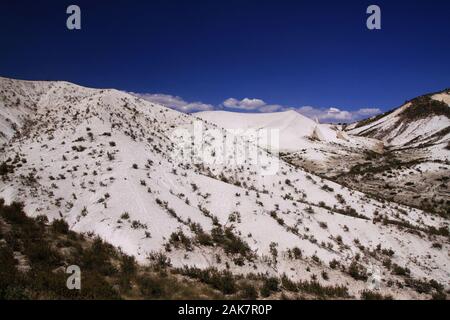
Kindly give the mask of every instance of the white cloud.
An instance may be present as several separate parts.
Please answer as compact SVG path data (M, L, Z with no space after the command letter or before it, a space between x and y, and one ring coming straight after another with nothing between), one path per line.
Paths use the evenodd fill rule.
M262 107L266 106L266 104L263 100L259 99L255 99L245 98L241 100L238 100L234 98L229 98L223 102L223 106L229 108L247 110L256 110Z
M382 112L379 108L363 108L359 110L358 109L358 114L362 116L373 116Z
M239 109L248 111L252 111L264 113L274 112L281 111L285 109L283 106L275 104L267 104L264 100L260 99L252 98L245 98L240 100L233 98L229 98L222 103L223 107L231 109Z
M223 102L222 106L226 108L235 109L239 109L249 111L265 113L292 110L299 112L301 114L313 119L317 119L321 122L350 122L360 120L381 113L381 110L377 108L363 108L355 111L345 110L336 107L324 108L317 108L309 106L299 107L292 107L275 104L267 104L264 100L255 98L247 98L240 100L233 98L229 98Z
M280 105L273 104L271 105L267 105L261 106L258 110L259 112L264 113L268 113L275 112L284 111L288 110L284 107Z
M214 105L207 104L200 102L188 102L180 97L171 95L163 94L151 94L147 93L143 94L133 93L135 95L145 100L165 106L172 109L187 113L202 111L210 111L215 109Z
M321 122L330 122L334 123L339 122L351 122L361 120L365 118L373 116L382 112L379 108L364 108L357 110L352 111L346 110L342 110L338 108L334 107L326 108L317 108L309 106L305 106L299 108L293 109L301 114L313 119L317 119Z
M266 113L294 110L303 115L315 120L316 119L323 123L353 122L377 115L383 112L378 108L362 108L358 110L346 110L335 107L325 108L318 108L310 106L296 107L292 107L275 104L267 104L264 100L256 98L245 98L241 100L234 98L227 99L220 105L216 106L199 102L186 102L183 98L176 96L164 94L133 94L153 103L157 103L162 105L182 112L189 113L203 111L209 111L221 109L235 109L253 112Z
M322 122L342 122L351 121L353 117L352 113L349 111L341 110L337 108L333 107L329 108L316 108L309 106L304 106L306 107L297 108L296 111L305 116L315 119L317 119Z

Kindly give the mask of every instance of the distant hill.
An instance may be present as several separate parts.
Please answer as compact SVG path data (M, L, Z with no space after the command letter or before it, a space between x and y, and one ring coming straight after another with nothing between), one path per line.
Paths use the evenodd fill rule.
M444 149L448 144L450 140L450 90L444 90L444 91L415 98L405 104L399 108L385 114L356 123L350 125L345 129L348 133L382 140L387 146L391 146L395 148L412 147L433 147L435 153L439 149Z

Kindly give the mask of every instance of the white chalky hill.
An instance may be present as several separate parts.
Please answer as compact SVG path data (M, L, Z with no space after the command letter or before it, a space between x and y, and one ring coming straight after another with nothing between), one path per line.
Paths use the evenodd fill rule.
M300 170L259 149L257 157L263 157L265 164L278 163L279 167L275 174L261 175L261 166L252 157L236 163L232 161L179 162L179 142L173 133L181 129L191 131L198 116L186 115L116 90L91 89L64 82L29 82L0 78L0 197L8 202L23 201L30 216L45 215L52 219L61 218L67 221L73 231L94 233L145 263L150 252L161 251L170 257L174 266L193 265L203 268L212 266L222 269L228 268L235 273L261 272L280 276L284 274L294 279L310 279L314 273L324 283L345 285L354 294L367 287L366 281L356 279L351 267L356 265L361 273L380 273L382 280L379 289L401 298L418 295L411 288L394 285L401 276L394 273L393 264L408 269L413 279L433 279L448 287L450 279L449 239L438 230L448 230L447 220L418 210L392 203L377 201L365 195ZM290 112L286 114L254 116L265 127L282 122L281 145L301 146L304 137L319 128L326 143L344 141L331 128ZM222 154L217 136L209 133L218 130L225 138L229 134L208 122L215 122L206 113L203 117L202 151L214 158ZM223 114L219 116L232 123L237 123L238 115ZM247 142L235 135L232 140L236 147L245 146ZM242 121L254 128L253 119L244 117ZM324 270L330 275L328 281L319 277Z

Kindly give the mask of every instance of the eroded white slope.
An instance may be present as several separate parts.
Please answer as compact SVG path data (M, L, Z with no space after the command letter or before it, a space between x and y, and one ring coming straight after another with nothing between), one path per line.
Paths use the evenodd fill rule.
M38 82L40 81L31 82L23 81L19 82L9 79L0 77L1 86L0 87L0 145L12 138L17 131L23 124L28 115L36 110L36 105L41 96L50 90L52 83L50 82Z
M448 129L450 126L450 118L440 112L436 114L431 106L428 110L422 110L429 114L427 115L414 118L404 116L412 106L413 102L409 102L385 116L381 117L375 121L371 121L367 124L363 125L356 123L347 127L347 132L356 135L362 135L382 140L389 146L397 147L408 146L418 146L425 143L440 144L442 149L450 138L450 134ZM450 109L450 95L447 91L437 94L431 95L431 99L445 103ZM447 129L447 132L442 132Z
M379 153L383 151L383 143L375 139L354 136L342 131L337 125L320 124L294 111L262 114L237 113L221 111L199 112L194 116L227 129L230 133L245 136L248 130L257 130L262 137L273 136L273 132L277 133L279 140L261 139L258 144L271 152L278 151L300 166L316 172L326 172L337 157L363 154L369 151L373 151Z
M336 127L325 124L319 124L312 120L294 111L258 114L254 113L240 113L220 111L209 111L196 113L194 115L204 120L226 129L237 130L241 129L244 130L278 130L280 138L280 152L293 152L310 147L314 140L327 143L345 144L351 140L350 136Z
M10 202L14 200L24 201L29 215L45 214L51 218L64 218L75 231L95 233L145 263L148 252L164 250L176 266L188 265L226 267L227 262L233 272L266 272L279 275L285 273L296 279L310 279L308 268L318 272L324 268L335 275L330 283L350 283L352 278L326 267L333 258L346 267L359 255L359 262L369 268L384 270L378 246L395 251L393 262L411 269L412 276L432 278L446 284L450 278L448 251L450 247L441 238L427 233L429 227L445 227L445 221L418 210L373 200L362 194L304 172L281 161L277 172L272 175L260 175L260 166L249 157L239 164L217 162L208 163L179 161L175 153L178 141L173 139L173 132L182 127L192 132L195 118L142 100L116 90L93 90L58 81L43 93L30 89L26 92L36 104L36 110L27 114L32 125L21 129L0 154L0 160L14 167L14 172L1 177L0 196ZM181 230L187 236L195 240L196 233L198 225L207 233L218 227L224 229L231 227L232 233L247 243L256 257L252 262L245 260L243 264L235 262L233 255L226 255L220 245L204 246L193 240L193 250L169 245L172 234ZM203 121L205 135L202 144L205 154L218 156L222 144L210 133L217 129ZM382 224L383 219L409 225L417 229L415 233L390 223ZM301 248L302 260L289 258L289 249ZM274 163L279 160L259 149L259 155ZM233 136L236 146L245 146L247 142ZM12 81L5 89L22 85L22 81ZM431 241L443 242L441 249L431 247ZM277 263L273 261L273 245L278 251Z

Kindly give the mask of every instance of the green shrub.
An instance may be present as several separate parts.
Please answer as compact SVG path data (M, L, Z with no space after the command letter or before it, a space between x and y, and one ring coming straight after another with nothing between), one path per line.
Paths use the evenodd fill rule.
M33 267L50 269L56 265L57 265L60 260L59 254L50 246L50 244L45 241L32 241L26 244L24 252L30 261L30 262Z
M271 295L272 292L276 292L279 291L279 281L277 278L273 277L268 277L270 278L265 278L263 281L263 285L260 291L260 292L263 297L267 297Z
M186 236L181 229L180 231L174 232L172 233L169 238L169 243L173 245L177 248L181 246L185 248L186 250L191 251L192 251L192 244L191 239Z
M17 262L14 258L14 253L9 247L5 247L0 245L0 262L1 260L0 267L0 299L9 299L13 293L11 290L16 286L18 273L16 267Z
M329 265L331 269L335 269L339 266L339 262L335 259L331 260L333 261L330 261Z
M348 288L344 286L322 286L319 282L312 280L314 281L300 281L297 285L300 291L308 293L313 295L317 297L336 297L345 298L349 296L348 292Z
M148 258L152 265L156 270L163 270L171 266L171 260L163 253L159 252L155 253L153 252L148 255Z
M228 227L224 229L220 226L216 226L211 232L211 234L213 241L223 248L227 254L239 254L246 257L251 257L251 250L247 243L234 234L231 227Z
M385 296L379 293L373 291L367 290L363 290L361 293L361 299L364 300L393 300L393 297L390 295Z
M158 299L162 297L164 291L163 286L161 279L155 277L149 276L145 276L147 277L141 277L138 281L141 293L143 294L146 299Z
M136 272L136 267L137 269L135 257L131 256L125 255L122 257L121 266L121 273L124 275L134 275Z
M294 259L299 260L297 259L301 259L302 255L302 251L298 247L294 247L292 250L292 254L294 258Z
M366 270L363 266L359 264L355 261L353 261L349 267L348 270L348 274L356 280L366 281L368 277L366 271Z
M255 287L255 286L248 282L246 282L240 285L240 298L246 300L256 300L258 297L258 293Z
M52 223L52 227L55 232L63 234L67 234L69 231L69 226L66 221L65 221L62 219L55 219Z
M299 291L297 286L296 283L291 280L284 274L283 275L281 278L281 284L284 289L288 291L295 292Z
M113 253L112 247L104 242L99 237L95 238L91 248L84 250L81 259L81 266L83 270L96 270L100 274L106 276L112 275L117 271L111 263L111 257Z
M5 162L4 162L0 164L0 176L5 176L10 173L13 173L14 171L13 167L9 165Z
M97 300L116 300L121 299L119 294L112 286L107 280L104 276L96 272L89 272L83 271L82 289L80 293L81 294L80 299Z
M410 270L408 268L399 266L400 265L394 264L392 266L392 271L394 275L405 276L409 276L410 272Z
M432 99L430 96L422 96L411 100L411 107L407 108L400 114L402 118L409 120L415 120L420 119L434 115L438 116L441 115L445 116L450 119L450 110L447 104L444 102Z
M202 270L195 267L189 267L185 266L184 268L178 270L178 272L189 277L197 279L204 283L211 285L214 288L220 291L224 294L232 294L236 292L237 288L233 275L228 271L219 271L215 268L211 268Z
M441 292L444 290L444 286L440 284L434 280L427 281L423 281L418 279L407 278L405 281L406 286L410 287L419 293L429 294L433 292L434 289L437 292Z

